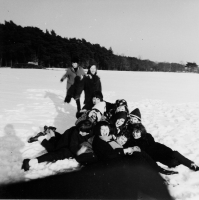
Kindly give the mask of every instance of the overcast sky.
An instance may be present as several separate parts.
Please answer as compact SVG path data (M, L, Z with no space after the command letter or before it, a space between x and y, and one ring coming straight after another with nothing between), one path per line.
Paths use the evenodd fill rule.
M199 0L0 0L0 23L11 20L18 25L25 26L31 26L40 28L45 32L46 29L55 31L57 35L64 37L71 38L85 39L89 42L93 43L97 43L107 48L112 48L114 53L144 59L161 62L176 62L178 63L195 62L199 65Z

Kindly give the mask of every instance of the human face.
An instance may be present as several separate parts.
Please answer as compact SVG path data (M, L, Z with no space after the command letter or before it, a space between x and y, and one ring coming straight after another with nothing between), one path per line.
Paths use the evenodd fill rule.
M138 139L141 138L141 131L139 130L134 130L132 134L134 138L134 139Z
M127 142L127 138L124 136L121 136L117 137L117 143L121 145L122 146Z
M125 106L119 106L116 110L116 112L126 111L125 108Z
M109 136L109 134L110 130L108 126L101 126L100 132L101 134L101 136Z
M118 118L115 124L117 128L118 127L119 127L124 124L125 120L126 119L121 118L119 120Z
M100 99L95 97L93 97L93 104L95 105L99 103L100 101Z
M131 117L130 120L130 122L131 124L140 123L140 120L139 119L135 117Z
M85 136L89 134L90 133L80 131L79 134L83 136Z
M73 68L77 68L78 64L79 63L72 63Z
M92 65L90 69L91 74L95 75L94 74L96 73L97 69L95 65Z
M97 118L97 114L94 110L89 113L89 117L93 119L95 121Z

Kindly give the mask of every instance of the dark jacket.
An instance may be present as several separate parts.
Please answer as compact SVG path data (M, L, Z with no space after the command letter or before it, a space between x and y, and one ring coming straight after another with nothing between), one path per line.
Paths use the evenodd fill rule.
M90 103L91 99L92 101L92 96L95 91L102 91L101 81L98 75L91 75L91 74L85 77L84 91L85 93L85 99L84 104Z
M130 138L124 146L127 147L131 147L136 146L140 147L141 150L146 152L153 160L158 161L164 164L164 163L166 164L169 160L173 159L173 150L170 148L160 143L156 142L150 133L146 133L145 138L134 139L133 137Z
M60 134L59 138L55 138L52 143L52 140L47 141L46 139L41 142L42 146L44 146L48 152L48 153L45 154L41 156L37 157L38 161L39 162L43 162L47 161L51 162L53 161L62 160L66 158L73 157L75 158L76 156L77 151L80 149L81 143L85 142L89 139L88 138L92 136L92 134L90 134L86 136L82 136L79 134L79 130L75 127L77 126L73 126L62 134Z
M125 155L123 149L124 148L119 148L113 149L109 143L110 142L107 142L99 138L99 136L95 136L92 144L93 146L93 150L95 154L99 160L105 161L119 157L121 157Z
M41 145L45 148L47 152L51 152L56 150L57 142L58 144L59 140L62 136L60 133L56 132L55 133L55 137L51 137L50 140L44 139L41 143Z

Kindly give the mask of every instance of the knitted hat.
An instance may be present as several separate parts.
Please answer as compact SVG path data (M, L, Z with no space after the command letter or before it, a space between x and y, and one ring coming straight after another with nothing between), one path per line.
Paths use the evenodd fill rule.
M115 121L118 121L116 120L123 118L126 122L127 117L127 113L123 111L119 112L118 111L115 115Z
M98 103L94 106L93 107L92 109L96 109L101 112L101 115L103 115L105 111L106 107L106 103L103 101Z
M103 95L101 91L95 91L92 96L93 97L99 98L101 102L102 100L103 102Z
M128 107L126 105L122 105L118 107L117 106L115 113L120 112L124 112L122 111L129 113Z
M122 106L123 105L127 107L127 103L126 100L122 99L118 99L117 101L116 99L115 105L116 103L116 107Z
M137 108L133 110L129 115L131 117L135 117L139 119L141 122L141 114L139 109Z

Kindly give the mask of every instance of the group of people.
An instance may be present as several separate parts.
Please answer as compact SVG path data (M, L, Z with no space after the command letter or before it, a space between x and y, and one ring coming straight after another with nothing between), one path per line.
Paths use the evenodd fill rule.
M119 99L112 103L105 101L103 98L101 83L100 79L97 74L97 65L92 63L88 70L87 75L79 65L76 57L72 62L72 67L67 70L66 74L62 77L61 82L67 77L67 93L64 101L69 103L72 97L76 100L77 106L76 120L75 125L68 129L62 134L56 132L56 128L50 128L45 131L38 134L34 137L32 141L38 141L46 149L47 153L36 158L32 159L24 159L22 167L25 171L29 170L34 164L44 162L54 162L68 158L74 158L83 166L88 166L95 165L99 163L113 163L114 161L125 162L134 162L149 166L152 169L157 172L168 175L176 174L177 172L170 169L165 169L159 166L157 162L161 163L169 168L173 168L181 164L194 171L198 171L199 167L195 163L184 156L179 152L172 149L163 144L156 142L152 135L147 132L142 122L141 114L139 108L137 108L130 112L128 106L127 101L123 99ZM81 109L79 97L84 89L85 97L84 105Z
M62 77L60 81L63 82L67 77L66 92L66 96L64 100L64 102L69 103L71 103L70 102L72 98L76 101L77 109L77 115L78 115L81 109L80 98L81 95L84 90L85 98L84 103L85 105L92 101L92 96L93 92L98 91L102 91L101 81L98 75L97 74L97 64L95 61L91 61L88 70L86 74L84 70L80 65L79 67L79 58L77 57L73 57L71 63L72 61L72 67L68 68L66 72Z

